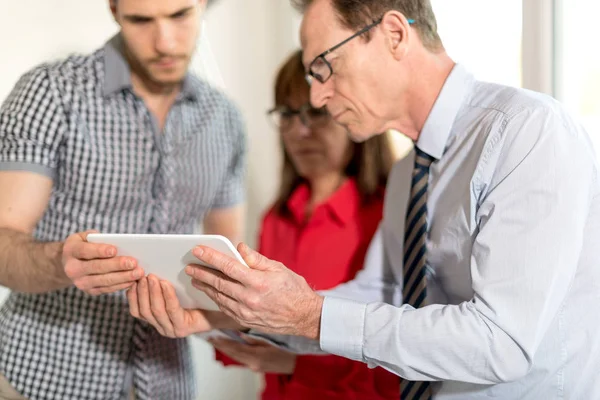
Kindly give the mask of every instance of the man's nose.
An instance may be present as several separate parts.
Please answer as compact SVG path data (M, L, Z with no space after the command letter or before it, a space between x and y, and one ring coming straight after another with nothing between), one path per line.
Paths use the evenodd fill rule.
M321 108L326 106L332 95L333 91L333 86L329 79L324 83L319 82L315 79L311 84L310 89L310 99L311 105L315 108Z
M157 24L157 28L155 40L155 47L157 51L162 54L171 54L176 46L175 45L175 35L174 28L167 22L160 22Z

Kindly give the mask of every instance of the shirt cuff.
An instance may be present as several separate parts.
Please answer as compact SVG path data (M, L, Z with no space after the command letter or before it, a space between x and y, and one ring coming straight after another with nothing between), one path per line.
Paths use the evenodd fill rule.
M321 319L320 340L320 345L323 351L354 360L364 362L363 351L366 304L350 300L332 297L325 297L322 309Z

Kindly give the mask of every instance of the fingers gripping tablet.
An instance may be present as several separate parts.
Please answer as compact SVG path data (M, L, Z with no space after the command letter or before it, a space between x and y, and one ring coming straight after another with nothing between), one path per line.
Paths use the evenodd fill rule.
M114 245L117 249L117 256L129 256L136 259L147 275L152 274L170 282L175 288L179 301L184 308L197 308L211 310L218 310L217 305L201 291L192 286L190 277L186 275L184 270L187 265L194 264L209 266L200 261L192 254L192 250L199 245L212 248L246 265L243 259L231 242L225 237L218 235L165 235L143 234L89 234L88 241L94 243L101 243Z

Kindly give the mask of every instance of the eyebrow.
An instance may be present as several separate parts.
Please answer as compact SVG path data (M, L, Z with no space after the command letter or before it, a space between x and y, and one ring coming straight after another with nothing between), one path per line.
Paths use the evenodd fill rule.
M138 21L142 20L145 21L149 21L154 19L155 18L150 16L139 14L127 14L123 16L123 18L132 21ZM179 15L183 15L187 13L195 7L196 6L190 6L181 9L169 15L168 17L171 18L175 17Z
M307 60L303 59L302 62L303 67L306 73L308 73L311 65L322 53L319 53L317 56Z
M174 17L176 16L185 14L193 9L196 6L188 6L190 7L186 7L175 12L168 16L170 17Z

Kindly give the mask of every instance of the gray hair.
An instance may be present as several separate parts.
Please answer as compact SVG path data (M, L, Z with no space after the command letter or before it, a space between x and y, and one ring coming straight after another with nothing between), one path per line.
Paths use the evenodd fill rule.
M354 30L358 30L382 16L388 11L393 10L401 12L406 18L414 20L414 25L425 47L430 50L435 51L443 49L442 43L437 31L437 22L431 5L430 0L330 0L331 4L336 12L340 21L344 27ZM304 12L308 6L312 4L314 0L291 0L293 5L300 11ZM370 38L367 32L365 38Z

